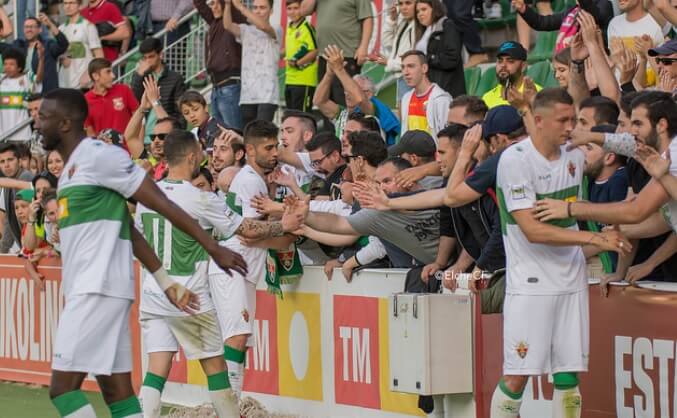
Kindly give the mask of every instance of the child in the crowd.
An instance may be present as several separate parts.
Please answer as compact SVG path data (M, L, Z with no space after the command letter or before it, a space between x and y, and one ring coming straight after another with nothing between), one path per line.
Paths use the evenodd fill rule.
M318 53L315 29L301 13L301 0L286 0L286 9L289 20L286 33L285 44L286 69L285 76L285 100L287 109L291 109L306 112L312 110L312 101L318 81L318 68L317 59Z

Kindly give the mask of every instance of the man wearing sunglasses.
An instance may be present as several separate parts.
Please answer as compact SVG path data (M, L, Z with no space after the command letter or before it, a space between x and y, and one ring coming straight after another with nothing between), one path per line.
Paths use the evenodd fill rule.
M648 55L655 58L659 71L659 78L664 86L668 85L672 86L672 90L668 93L674 93L677 85L677 40L673 39L656 48L650 49Z

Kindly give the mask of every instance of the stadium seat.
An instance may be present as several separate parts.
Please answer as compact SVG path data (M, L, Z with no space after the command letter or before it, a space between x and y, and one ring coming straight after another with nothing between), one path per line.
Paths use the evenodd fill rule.
M489 30L493 30L511 27L515 27L516 17L516 13L511 10L510 0L500 0L502 11L502 17L498 19L488 19L488 18L476 20L478 24L481 29Z
M495 65L492 65L484 70L481 77L476 91L476 95L480 97L493 88L498 84L498 80L496 78L496 74Z
M479 85L481 77L481 69L477 67L473 67L464 69L464 75L467 95L476 95L477 89Z
M526 75L532 79L535 83L543 87L547 82L549 76L552 71L551 66L549 61L540 61L530 65L527 69Z
M551 32L539 32L537 38L536 43L532 51L528 56L528 63L534 63L540 61L546 60L550 60L552 57L558 33L556 30Z

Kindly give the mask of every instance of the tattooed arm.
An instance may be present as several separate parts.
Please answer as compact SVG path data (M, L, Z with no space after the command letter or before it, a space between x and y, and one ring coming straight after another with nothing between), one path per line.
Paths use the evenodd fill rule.
M283 236L285 231L281 221L261 221L249 218L245 218L239 227L236 231L236 234L248 238L259 239Z

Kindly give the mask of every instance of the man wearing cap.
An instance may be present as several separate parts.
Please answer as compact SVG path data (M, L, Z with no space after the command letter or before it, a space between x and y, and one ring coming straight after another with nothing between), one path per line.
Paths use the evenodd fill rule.
M399 156L409 162L412 167L418 167L424 164L430 163L435 161L437 147L435 142L429 133L421 130L412 130L405 133L400 139L400 141L389 149L390 156ZM442 186L443 180L442 176L427 176L418 181L418 184L427 190L437 188Z
M490 109L499 105L508 105L506 98L506 89L516 85L520 93L524 91L524 77L527 66L527 51L519 42L507 41L500 45L497 55L496 70L496 76L499 84L481 97ZM536 85L537 92L541 90L542 86Z
M658 67L659 75L659 86L661 86L664 92L667 87L669 93L674 93L677 88L677 38L664 43L659 47L648 50L648 55L655 58Z

